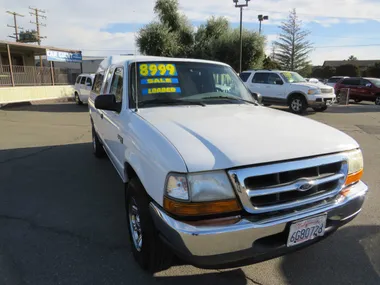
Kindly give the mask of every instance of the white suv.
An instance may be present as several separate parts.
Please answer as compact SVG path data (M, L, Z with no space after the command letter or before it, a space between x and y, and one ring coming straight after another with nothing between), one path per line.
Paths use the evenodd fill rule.
M77 78L75 84L75 92L74 94L75 102L79 105L83 104L88 102L88 98L90 94L90 92L92 88L94 78L94 74L80 74Z
M334 88L320 83L315 83L307 82L302 76L295 72L285 71L259 70L243 71L240 76L247 88L253 93L260 93L262 97L262 102L267 106L272 104L281 105L287 105L293 113L300 114L304 112L308 107L312 107L314 111L321 112L325 111L335 100Z

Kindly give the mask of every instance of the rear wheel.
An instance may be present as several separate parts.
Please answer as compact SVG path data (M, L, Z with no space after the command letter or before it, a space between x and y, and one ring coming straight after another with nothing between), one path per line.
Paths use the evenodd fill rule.
M325 112L323 111L327 110L328 107L326 106L321 106L319 107L313 107L313 110L316 112Z
M292 112L296 114L301 114L305 112L307 108L307 103L305 98L301 95L294 95L290 98L289 103L289 107L291 111Z
M125 197L128 225L129 235L132 253L135 259L142 268L153 273L170 267L173 255L166 245L161 240L156 229L149 210L150 199L138 178L132 178L127 185L125 191Z
M380 96L377 96L375 100L375 104L378 105L380 105Z
M79 95L76 91L75 93L75 101L77 105L82 105L83 103L80 99Z

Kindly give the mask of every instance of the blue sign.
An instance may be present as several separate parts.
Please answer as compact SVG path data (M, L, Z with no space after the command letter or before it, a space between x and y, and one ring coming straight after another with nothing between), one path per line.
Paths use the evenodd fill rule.
M82 62L82 55L80 52L78 53L67 52L50 50L46 50L47 59L48 61L65 62Z

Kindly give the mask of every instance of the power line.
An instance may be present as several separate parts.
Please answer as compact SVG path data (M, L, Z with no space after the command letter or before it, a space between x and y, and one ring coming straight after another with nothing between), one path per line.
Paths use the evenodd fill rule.
M19 36L18 29L22 30L23 28L18 26L17 23L17 17L23 17L25 16L12 11L6 11L6 13L13 15L14 25L15 26L7 25L7 26L15 29L15 31L14 36L9 36L9 37L17 39L16 40L17 43L19 39Z
M380 18L375 18L361 17L353 16L355 17L347 16L332 16L317 14L301 13L297 12L297 15L311 16L325 18L347 19L364 20L380 20ZM290 12L280 11L275 11L261 10L257 10L252 8L248 8L247 10L251 10L256 12L271 13L283 14L287 14Z

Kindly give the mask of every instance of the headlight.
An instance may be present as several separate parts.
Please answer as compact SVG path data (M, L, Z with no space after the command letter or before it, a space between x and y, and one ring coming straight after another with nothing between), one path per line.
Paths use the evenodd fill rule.
M166 185L166 194L164 197L164 208L169 212L173 214L187 216L205 215L216 214L239 211L241 208L236 198L234 191L226 173L223 171L213 171L215 172L210 172L190 174L169 174Z
M322 93L321 92L321 90L319 89L309 89L308 91L308 95L313 95Z
M364 167L362 152L358 149L353 151L347 152L348 174L347 178L346 179L345 185L349 185L358 182L362 176L363 172L363 165Z

